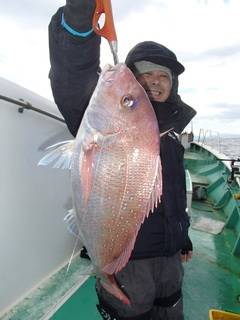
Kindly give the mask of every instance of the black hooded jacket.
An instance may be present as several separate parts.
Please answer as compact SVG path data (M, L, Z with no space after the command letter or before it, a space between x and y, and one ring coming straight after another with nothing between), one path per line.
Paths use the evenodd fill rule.
M175 54L168 49L161 45L147 41L139 44L130 51L125 62L134 73L134 61L146 60L169 67L173 74L173 85L169 99L164 103L152 103L158 119L160 132L173 129L161 138L161 155L163 178L163 191L162 202L158 207L144 222L140 229L132 255L132 259L146 258L160 256L171 256L187 245L189 221L185 210L186 206L185 174L183 164L183 148L179 142L175 133L181 133L195 114L194 110L183 102L177 93L178 87L178 75L184 71L184 67L177 61ZM49 42L51 69L49 75L54 99L65 120L70 131L75 137L82 118L98 79L100 48L100 37L93 33L88 38L80 38L73 36L61 27L61 19L62 9L61 7L53 17L49 26Z
M166 102L163 103L151 101L157 117L161 134L169 130L171 131L163 135L160 140L160 153L162 165L163 183L163 191L161 203L149 217L145 221L138 234L136 244L132 254L132 258L139 258L159 256L171 256L179 250L189 247L188 229L189 225L189 220L186 211L186 191L185 172L183 162L184 149L180 143L175 133L180 134L196 113L196 111L182 101L178 93L178 75L184 71L184 67L178 62L175 54L167 48L157 43L150 41L146 41L136 45L129 53L125 62L132 71L135 72L134 62L143 60L152 62L169 68L172 73L172 87L170 95Z

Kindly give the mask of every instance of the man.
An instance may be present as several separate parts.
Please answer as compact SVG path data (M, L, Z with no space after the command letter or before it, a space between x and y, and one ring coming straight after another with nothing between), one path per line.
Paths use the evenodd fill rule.
M117 283L129 298L131 302L130 306L124 304L104 289L98 281L96 287L99 300L98 308L103 318L121 320L125 319L154 320L160 319L179 320L183 319L182 296L181 292L183 272L182 261L188 261L192 254L192 245L188 235L189 220L186 211L186 201L185 178L183 163L183 148L179 142L176 133L181 133L195 114L194 110L183 102L178 94L178 75L184 71L184 67L178 62L174 53L162 45L149 41L145 41L135 46L129 53L126 59L126 63L148 94L156 114L158 120L161 136L161 154L163 181L163 194L161 203L143 224L140 229L130 260L125 268L115 275ZM91 22L95 6L95 0L67 0L67 5L59 9L52 19L49 28L49 40L51 65L50 76L52 89L55 101L64 118L71 133L76 136L82 118L98 79L100 49L100 38L92 30Z

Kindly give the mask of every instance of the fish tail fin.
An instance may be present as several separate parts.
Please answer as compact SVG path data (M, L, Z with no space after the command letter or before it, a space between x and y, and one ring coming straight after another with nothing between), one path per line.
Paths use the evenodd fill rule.
M118 299L122 301L125 304L130 305L131 303L128 297L121 289L117 283L115 279L114 275L103 275L105 276L100 276L100 280L101 284L104 288L106 290Z
M61 142L58 143L53 145L46 148L45 151L49 151L38 163L38 165L45 166L52 165L54 169L55 168L67 169L71 169L72 161L72 156L74 144L75 140L70 140Z

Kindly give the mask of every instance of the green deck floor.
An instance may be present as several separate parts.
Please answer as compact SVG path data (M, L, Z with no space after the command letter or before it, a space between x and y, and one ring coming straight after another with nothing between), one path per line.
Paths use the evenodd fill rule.
M233 236L229 230L224 230L222 234L218 235L214 235L195 230L190 230L191 236L194 246L194 255L192 261L185 265L184 292L184 307L186 320L204 320L208 319L208 309L213 308L228 310L233 312L240 313L240 259L231 255L228 248L231 244ZM94 289L94 278L90 278L57 312L51 319L54 320L80 320L87 319L91 320L100 319L95 307L97 300Z
M93 277L87 280L80 289L78 289L72 297L59 309L51 319L52 320L94 320L101 319L96 308L97 298L95 292L94 285L95 281Z
M227 310L233 312L240 313L240 258L234 257L229 249L232 245L235 239L234 235L231 230L224 229L222 233L217 235L213 235L205 232L191 229L190 235L194 245L194 255L192 261L185 265L184 292L185 315L187 320L193 319L200 320L208 319L208 310L212 308ZM210 211L205 211L201 210L202 215L209 217L213 215ZM194 216L200 213L195 208L192 213L194 220ZM215 220L218 216L214 214Z

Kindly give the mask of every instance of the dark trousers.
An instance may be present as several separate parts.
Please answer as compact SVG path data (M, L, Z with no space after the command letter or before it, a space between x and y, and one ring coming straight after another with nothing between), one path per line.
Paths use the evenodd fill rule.
M130 260L125 268L115 275L118 283L130 299L131 305L129 306L124 304L109 293L102 287L99 280L97 280L96 287L99 297L111 307L111 310L115 310L115 319L134 318L141 319L141 315L145 315L148 314L147 318L143 316L143 319L156 320L184 320L182 297L178 297L177 300L172 302L171 305L165 306L168 304L161 305L163 301L168 301L168 297L172 297L177 292L181 292L183 273L182 263L180 257L180 252L171 257L161 257L139 260Z

